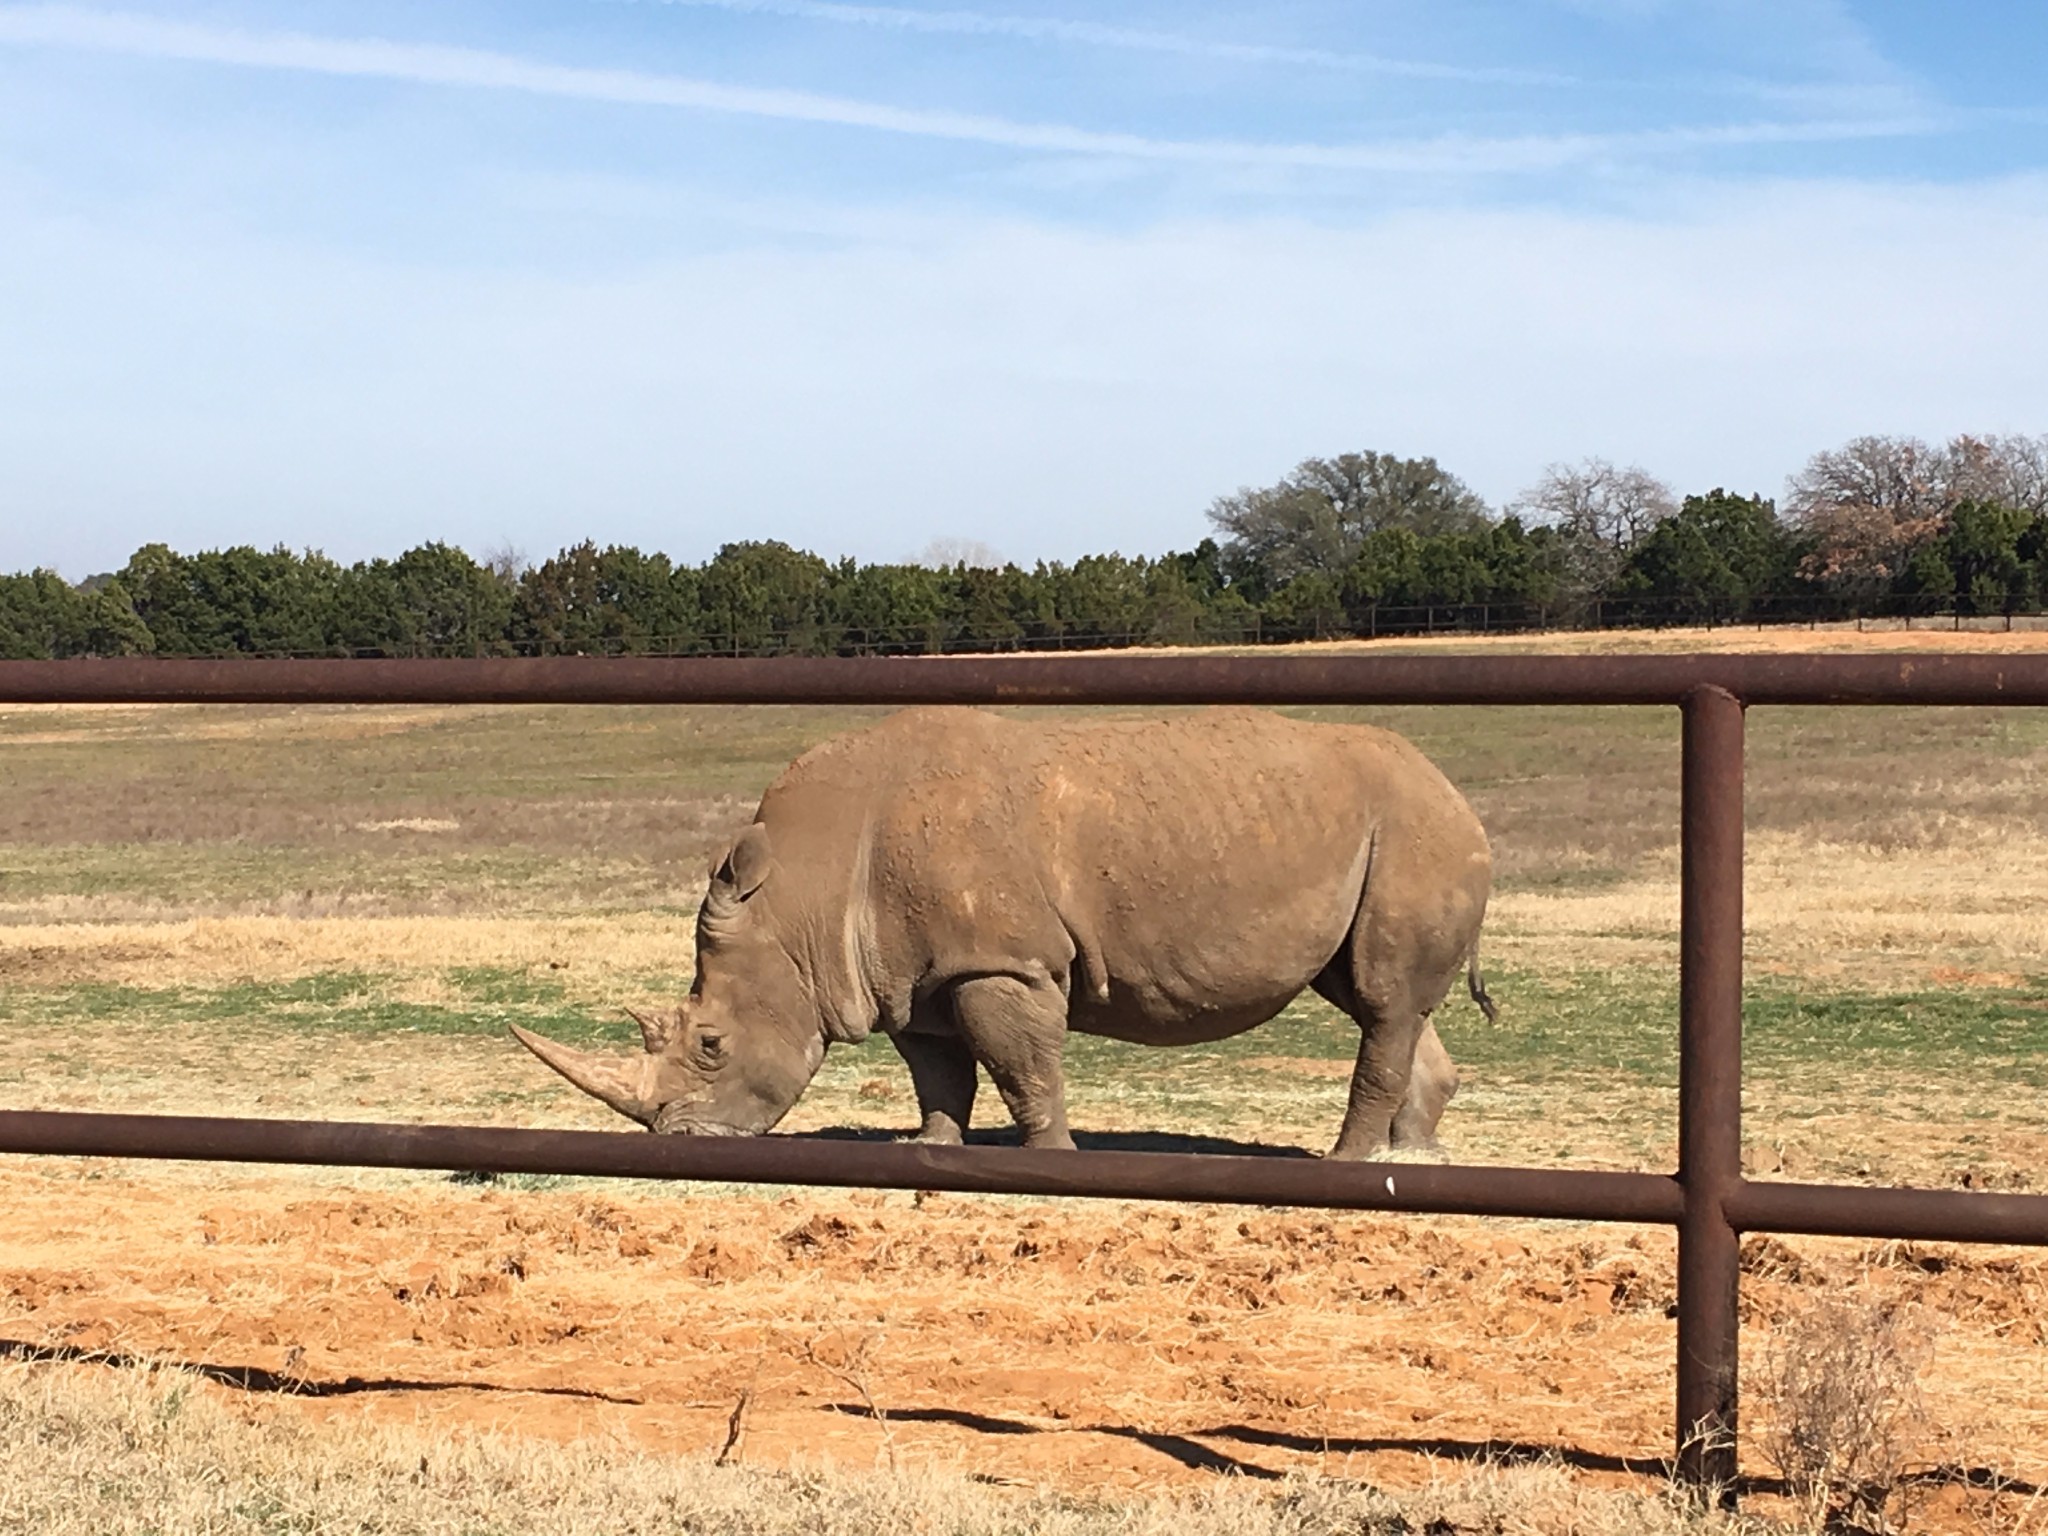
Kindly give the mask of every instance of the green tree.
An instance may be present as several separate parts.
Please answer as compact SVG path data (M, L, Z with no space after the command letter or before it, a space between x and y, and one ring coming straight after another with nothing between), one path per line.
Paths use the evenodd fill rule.
M1407 606L1422 601L1424 540L1410 529L1394 528L1375 532L1366 539L1346 574L1341 592L1347 607Z
M83 634L85 654L99 656L120 656L146 654L154 650L154 638L136 610L125 588L118 578L109 578L87 595Z
M692 567L675 565L665 553L644 554L633 546L609 546L598 556L597 567L600 606L616 616L612 625L618 644L630 651L682 652L695 648L700 639L699 574Z
M1209 644L1239 644L1258 639L1262 628L1261 611L1237 587L1229 586L1208 593L1203 597L1199 626L1199 640Z
M1206 599L1223 590L1229 583L1222 549L1214 538L1204 537L1192 551L1167 553L1161 561L1178 566L1191 588Z
M391 590L396 606L401 642L413 655L451 657L502 653L514 596L493 573L455 546L434 541L403 553L390 567Z
M1121 643L1143 634L1148 600L1146 562L1114 554L1084 556L1069 566L1054 564L1044 568L1053 601L1054 619L1058 634Z
M2035 514L2032 524L2019 540L2018 551L2029 572L2030 603L2036 607L2048 601L2048 509Z
M861 653L940 650L953 621L955 573L908 563L861 565L847 558L834 571L830 588L829 616L842 634L842 647Z
M87 600L52 570L38 569L28 573L0 576L0 659L37 660L57 659L83 653L87 622Z
M1261 604L1263 626L1276 637L1297 638L1316 638L1348 631L1348 618L1338 581L1319 570L1299 574Z
M1206 608L1202 595L1179 561L1168 557L1151 563L1145 573L1143 602L1137 635L1147 642L1156 645L1192 645L1202 640Z
M687 567L678 568L663 554L646 555L632 546L610 546L602 550L588 540L520 573L509 606L508 631L514 650L543 654L682 652L692 648L698 637L697 573Z
M1907 590L1953 596L1964 609L1980 613L1999 613L2031 605L2039 596L2037 561L2028 557L2039 519L2025 511L1985 500L1961 500L1950 510L1944 530L1935 540L1913 551L1900 584Z
M1897 590L1908 595L1952 600L1957 591L1955 572L1947 557L1947 551L1937 542L1922 545L1906 556L1904 567L1897 580Z
M1801 542L1778 517L1772 501L1760 496L1741 497L1718 488L1702 496L1688 496L1674 516L1660 523L1630 550L1627 561L1612 590L1624 598L1655 599L1677 611L1701 613L1748 608L1756 599L1792 593L1801 583L1797 572L1804 552Z
M837 638L826 631L831 568L820 558L776 540L729 543L700 572L698 593L703 622L711 648L735 654L818 653L834 648Z
M1518 515L1508 514L1484 536L1483 556L1488 572L1486 600L1493 603L1547 606L1558 601L1566 572L1566 552L1557 530L1545 526L1528 527Z
M160 543L139 548L117 578L138 617L154 637L156 651L168 654L197 655L317 653L332 645L340 568L314 551L300 557L281 546L267 552L243 545L181 557Z
M1026 621L1035 610L1029 592L1029 578L1013 564L995 567L962 564L953 571L947 595L947 613L955 648L983 649L1012 649L1027 635Z
M501 654L508 650L507 633L515 593L494 573L454 546L432 542L407 551L395 560L377 559L352 566L339 578L330 635L335 650L396 656L453 657Z

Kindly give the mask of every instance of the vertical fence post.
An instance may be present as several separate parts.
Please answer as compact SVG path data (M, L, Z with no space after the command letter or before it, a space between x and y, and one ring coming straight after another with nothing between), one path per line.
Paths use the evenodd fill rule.
M1737 1463L1739 1235L1726 1216L1724 1201L1741 1179L1741 1095L1744 715L1742 702L1726 690L1708 685L1688 694L1683 705L1680 1119L1680 1177L1686 1198L1678 1235L1677 1452L1680 1478L1731 1498Z

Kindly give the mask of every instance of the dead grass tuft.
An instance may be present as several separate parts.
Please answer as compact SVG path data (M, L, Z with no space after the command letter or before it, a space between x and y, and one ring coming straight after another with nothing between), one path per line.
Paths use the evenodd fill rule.
M603 995L615 997L620 974L674 976L678 995L686 990L694 970L694 922L681 913L659 911L536 918L479 916L297 918L285 916L202 917L168 922L69 922L0 924L0 982L43 987L82 981L152 987L279 981L331 972L391 973L434 977L450 969L486 967L548 974L575 993L583 980ZM680 898L694 907L694 890Z
M1887 1532L1904 1516L1908 1465L1931 1431L1918 1380L1932 1356L1932 1334L1918 1311L1895 1303L1821 1300L1778 1328L1770 1354L1767 1394L1773 1416L1762 1447L1817 1528L1855 1532Z
M1746 847L1745 917L1750 959L1764 967L1783 965L1805 974L1836 973L1853 967L1866 981L1910 976L1976 986L2005 986L2022 982L2048 952L2048 835L2037 825L1955 815L1925 847L1908 851L1867 841L1843 842L1792 832L1752 832ZM1518 962L1565 968L1676 963L1680 888L1675 849L1648 859L1635 877L1594 890L1510 890L1496 897L1489 910L1488 949Z
M1690 627L1541 632L1527 635L1448 634L1381 639L1303 642L1281 650L1308 653L1403 653L1672 654L1932 652L2016 654L2048 650L2048 618L2016 615L2009 630L2004 619L1965 620L1958 626L1947 620L1875 620L1805 625ZM1272 647L1229 648L1247 654L1272 654Z

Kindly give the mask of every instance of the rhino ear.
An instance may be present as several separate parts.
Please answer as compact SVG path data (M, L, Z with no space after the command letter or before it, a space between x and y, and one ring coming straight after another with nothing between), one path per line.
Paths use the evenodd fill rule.
M715 884L724 888L732 900L744 900L755 892L769 876L773 863L772 847L765 826L758 822L750 825L735 843L722 862L714 877Z
M681 1033L683 1026L683 1013L678 1007L651 1013L627 1007L623 1010L633 1019L640 1029L646 1051L650 1053L660 1053Z

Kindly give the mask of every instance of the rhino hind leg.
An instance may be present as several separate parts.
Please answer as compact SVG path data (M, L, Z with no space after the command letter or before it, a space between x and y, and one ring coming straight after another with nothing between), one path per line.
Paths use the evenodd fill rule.
M1033 982L1011 975L977 976L959 983L952 992L957 1027L976 1060L986 1069L1023 1135L1026 1148L1073 1148L1067 1124L1061 1056L1067 1028L1067 998L1061 989L1047 981Z
M1456 1069L1429 1017L1450 986L1444 977L1385 964L1367 972L1349 953L1336 960L1311 984L1320 995L1350 1016L1360 1028L1360 1041L1343 1123L1329 1157L1339 1160L1368 1160L1391 1147L1418 1150L1435 1149L1437 1123L1459 1084Z
M915 1140L929 1144L958 1145L964 1141L977 1088L977 1064L968 1044L956 1035L904 1030L891 1038L910 1071L922 1124Z
M1335 1144L1328 1156L1337 1160L1366 1160L1389 1148L1396 1119L1408 1103L1418 1047L1429 1020L1420 1009L1371 1008L1361 1007L1359 1052L1349 1088L1346 1112Z
M1432 1022L1426 1027L1418 1041L1406 1095L1391 1124L1391 1146L1398 1150L1433 1151L1439 1147L1435 1132L1444 1110L1459 1087L1458 1073Z

